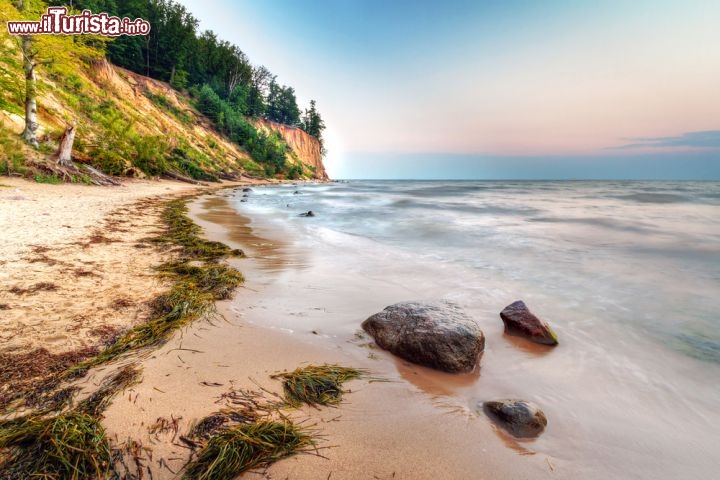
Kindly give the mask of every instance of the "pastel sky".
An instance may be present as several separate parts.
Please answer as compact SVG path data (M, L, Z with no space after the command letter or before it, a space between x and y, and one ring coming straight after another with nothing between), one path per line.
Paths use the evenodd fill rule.
M241 47L254 63L265 64L282 83L294 86L302 105L314 97L327 124L328 169L334 178L695 178L720 179L720 2L716 0L506 0L502 1L458 0L181 0L201 21L201 29L210 29Z

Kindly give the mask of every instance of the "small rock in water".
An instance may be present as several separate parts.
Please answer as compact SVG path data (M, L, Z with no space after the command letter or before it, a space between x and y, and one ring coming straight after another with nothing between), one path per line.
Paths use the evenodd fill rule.
M514 399L505 399L501 400L485 402L482 406L487 415L515 437L524 438L532 438L537 436L543 432L547 424L547 419L543 411L535 403Z
M313 217L316 215L311 211L309 211L307 212L302 213L298 216L303 217Z
M240 202L243 203L249 201L246 199L241 199Z
M547 323L543 322L531 312L529 310L523 301L516 301L504 309L500 314L505 326L506 333L524 337L536 343L554 346L558 344L557 336Z
M296 191L293 192L294 195L299 195L300 193L300 192L296 190Z
M242 189L242 192L252 192L253 190L251 188L247 187Z
M249 197L249 195L247 194L243 194L242 197L245 198Z
M446 302L429 304L412 302L405 302L386 307L383 311L373 315L362 323L362 328L372 336L378 346L411 362L450 373L471 372L479 364L479 360L484 348L484 335L476 322L466 315L455 305Z

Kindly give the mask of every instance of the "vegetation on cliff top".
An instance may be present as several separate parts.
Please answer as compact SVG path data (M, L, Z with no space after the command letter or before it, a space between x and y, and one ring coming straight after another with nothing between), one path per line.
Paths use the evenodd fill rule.
M279 85L267 68L252 65L240 49L210 32L198 32L198 21L181 5L169 0L76 0L50 3L68 6L73 11L87 8L94 12L148 20L153 28L151 36L106 38L91 36L59 36L11 37L6 31L0 32L0 108L10 114L0 121L0 173L80 181L87 181L86 170L60 171L52 167L60 159L52 156L66 127L77 122L77 134L71 159L113 175L179 175L197 180L213 181L238 175L300 177L313 175L313 171L295 160L280 135L257 130L245 117L264 118L302 128L322 142L323 123L313 101L303 115L298 108L293 88ZM167 92L129 78L124 79L137 95L138 90L160 111L177 122L176 128L169 128L166 120L136 107L126 91L118 91L97 78L98 63L103 57L133 72L170 83ZM0 4L0 18L37 20L49 3L43 0L25 0ZM193 127L203 120L198 112L207 115L219 133L246 153L236 153L212 138L199 138ZM4 128L13 117L25 119L24 139L39 150L39 155L7 138L15 135ZM178 93L187 89L194 94L193 99ZM39 103L32 108L30 98Z

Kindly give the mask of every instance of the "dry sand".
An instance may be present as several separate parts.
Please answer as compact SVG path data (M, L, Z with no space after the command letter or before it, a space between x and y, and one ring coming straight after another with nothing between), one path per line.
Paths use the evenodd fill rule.
M120 187L94 187L78 185L48 185L3 177L0 189L0 305L0 342L2 353L22 354L42 346L54 354L98 344L117 330L126 328L145 318L145 304L163 288L152 269L163 259L161 253L140 243L141 239L156 234L161 226L158 197L190 192L198 188L193 185L162 181L131 181Z

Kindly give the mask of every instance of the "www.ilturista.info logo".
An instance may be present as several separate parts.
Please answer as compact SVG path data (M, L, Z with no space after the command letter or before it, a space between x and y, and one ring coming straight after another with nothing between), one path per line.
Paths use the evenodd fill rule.
M111 16L106 13L94 14L89 10L85 10L79 15L67 15L67 7L49 7L46 13L42 15L40 21L7 21L8 31L11 35L60 34L68 35L81 34L93 34L105 36L138 35L147 35L151 30L150 23L140 18L133 20Z

